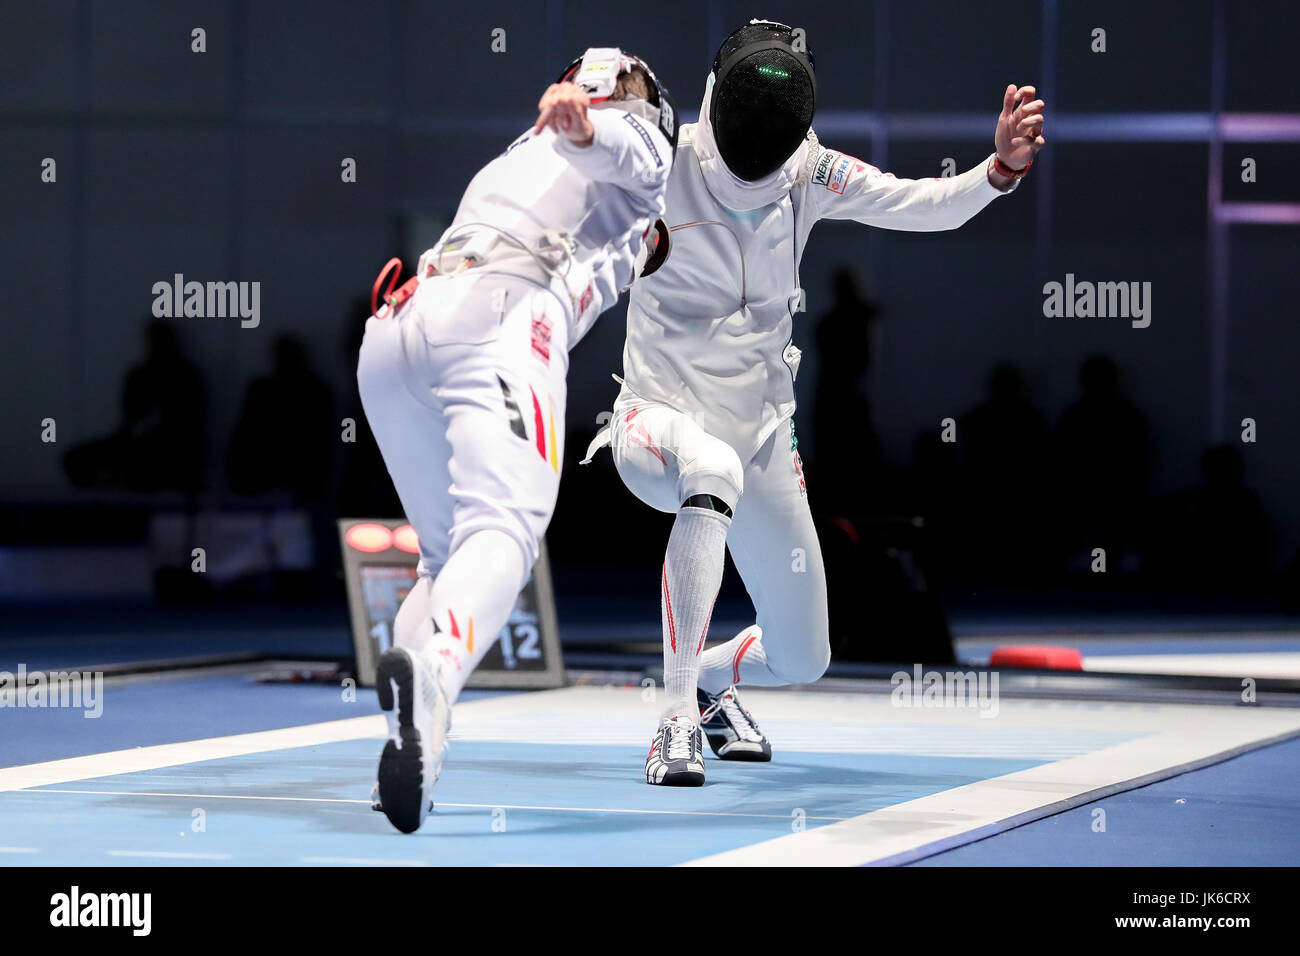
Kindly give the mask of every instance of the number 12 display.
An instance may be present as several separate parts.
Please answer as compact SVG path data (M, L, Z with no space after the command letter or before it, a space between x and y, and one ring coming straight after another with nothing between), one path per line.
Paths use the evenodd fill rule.
M373 686L376 660L391 645L393 622L398 608L415 581L419 544L411 527L404 522L362 519L340 519L339 528L356 658L356 675L361 686ZM555 687L563 685L563 670L546 549L544 543L539 558L496 642L470 678L469 687Z

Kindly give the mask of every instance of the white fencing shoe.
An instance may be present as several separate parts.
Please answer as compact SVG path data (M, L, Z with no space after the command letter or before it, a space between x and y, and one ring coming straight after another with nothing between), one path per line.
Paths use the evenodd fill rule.
M446 750L451 708L439 682L440 661L431 655L396 646L384 653L377 664L376 685L381 708L388 713L389 733L379 764L375 809L380 809L397 829L407 834L417 830L433 806L432 790L440 774Z

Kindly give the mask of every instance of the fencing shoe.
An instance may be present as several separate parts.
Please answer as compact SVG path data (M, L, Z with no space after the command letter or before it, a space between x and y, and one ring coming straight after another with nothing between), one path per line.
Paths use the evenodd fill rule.
M694 721L684 717L662 718L646 760L646 783L670 786L702 786L705 781L705 770L702 754L702 741L699 727Z
M384 653L377 664L376 685L381 708L388 713L389 735L379 763L375 805L398 830L408 834L417 830L433 806L432 790L440 774L448 743L451 709L439 680L440 662L435 656L395 646Z
M701 689L697 689L697 698L700 709L700 723L712 750L719 759L762 762L771 760L772 750L770 742L759 729L751 714L741 704L734 684L716 695L710 695Z

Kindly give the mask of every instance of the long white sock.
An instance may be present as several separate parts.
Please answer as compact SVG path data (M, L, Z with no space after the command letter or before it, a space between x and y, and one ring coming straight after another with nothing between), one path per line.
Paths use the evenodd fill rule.
M697 720L699 711L696 699L696 688L701 653L724 570L726 535L731 519L712 509L685 507L678 512L668 542L661 580L661 602L664 650L665 717L682 716Z
M781 686L787 682L778 679L768 667L762 641L762 629L756 625L742 631L730 640L710 648L703 653L700 662L699 686L709 694L717 694L733 684L748 684L758 686Z
M514 606L524 575L524 555L515 540L503 532L490 529L473 533L462 542L438 574L431 579L421 578L399 610L395 624L396 643L443 656L442 684L451 704L456 700L467 679L496 640Z
M412 587L397 612L394 623L394 645L418 651L423 650L433 636L433 625L429 602L434 578L427 576L420 576Z

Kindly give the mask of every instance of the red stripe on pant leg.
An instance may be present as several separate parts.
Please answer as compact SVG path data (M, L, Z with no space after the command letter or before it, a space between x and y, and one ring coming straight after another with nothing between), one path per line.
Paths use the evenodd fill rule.
M740 680L739 667L744 655L753 642L757 639L757 635L751 632L742 643L733 658L733 684L739 684Z
M535 440L540 455L545 460L547 456L546 451L546 439L544 423L539 401L534 390L530 387L530 391L534 410Z
M666 573L666 563L665 561L663 572L663 592L670 633L671 650L676 653L675 634L675 629Z
M461 637L459 630L458 625L453 613L449 607L448 612L451 628L451 636L459 640Z

